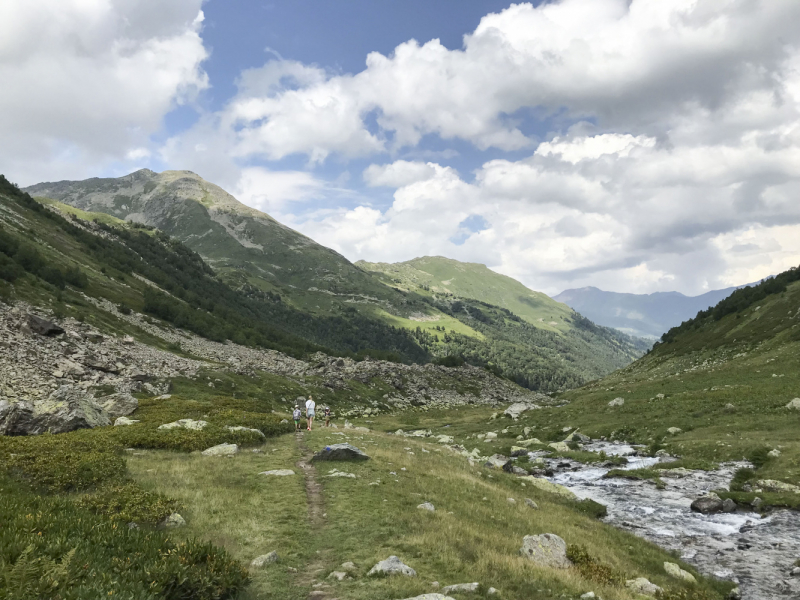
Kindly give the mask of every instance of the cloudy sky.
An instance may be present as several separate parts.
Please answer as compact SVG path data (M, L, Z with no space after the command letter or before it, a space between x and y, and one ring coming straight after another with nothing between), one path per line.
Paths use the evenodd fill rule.
M567 0L513 4L491 0L55 0L0 2L0 171L19 184L125 174L139 168L189 169L353 260L400 261L427 254L483 263L548 294L586 285L637 293L676 290L689 294L754 281L800 263L800 3L796 0Z

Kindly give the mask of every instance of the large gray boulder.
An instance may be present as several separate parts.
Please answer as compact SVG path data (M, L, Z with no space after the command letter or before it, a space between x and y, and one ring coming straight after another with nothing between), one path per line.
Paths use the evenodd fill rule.
M237 444L232 444L224 443L208 448L200 453L204 456L232 456L238 453L239 449Z
M322 450L314 454L311 461L336 461L367 460L371 458L362 451L348 443L341 443L328 445Z
M45 319L31 313L28 317L28 325L33 332L47 337L63 334L64 330L57 325Z
M138 399L128 393L117 393L100 398L97 401L107 413L109 419L113 420L119 417L126 417L134 412L138 407Z
M57 389L45 400L30 402L23 401L14 403L0 400L0 433L7 435L37 435L43 433L63 433L79 429L110 425L111 421L103 408L96 403L93 397L80 388L69 385L64 385Z
M539 406L534 404L522 402L515 402L508 407L504 412L504 415L513 419L513 420L517 420L523 412L528 410L541 408Z
M565 541L557 535L549 533L538 535L528 535L523 538L523 545L519 552L525 557L539 565L555 568L564 569L572 566L572 562L567 558L566 553L567 546Z
M375 564L368 573L369 576L381 574L390 575L402 575L414 577L416 576L416 571L412 568L405 564L396 556L393 555L388 558Z

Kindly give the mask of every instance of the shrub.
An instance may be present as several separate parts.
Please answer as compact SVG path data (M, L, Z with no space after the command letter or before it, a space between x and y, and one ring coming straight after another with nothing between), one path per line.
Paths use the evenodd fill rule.
M580 573L585 578L603 585L616 586L621 586L624 582L625 578L623 574L609 566L602 564L589 554L586 548L581 545L569 545L567 549L567 558L572 561Z
M771 448L763 446L750 451L746 457L754 466L758 469L762 467L772 459L769 455L770 449Z
M64 274L64 278L67 283L75 287L82 289L88 287L88 278L78 266L67 268Z
M124 315L128 315L132 313L132 309L127 305L124 303L120 303L117 307L118 312L119 312Z
M577 505L578 510L598 519L606 517L608 513L606 506L591 499L587 498L578 502Z
M40 273L42 279L43 279L57 288L61 290L65 289L66 284L64 274L56 267L49 266L42 269Z
M224 550L195 540L175 543L162 531L133 529L90 512L65 499L9 490L4 484L0 497L0 597L15 600L79 599L117 597L139 600L183 600L189 598L200 600L226 600L235 598L248 582L247 570Z
M730 489L733 491L741 491L743 486L749 481L755 477L755 471L748 468L739 468L735 473L730 485Z
M15 281L24 274L24 270L15 262L8 258L4 254L0 254L0 279L10 282L14 282Z
M103 515L118 522L156 525L179 508L177 502L161 494L146 491L133 483L128 483L121 485L111 485L104 487L93 493L83 496L77 504L92 511L93 513Z
M44 260L39 253L32 245L22 243L24 244L20 244L14 256L15 261L23 268L27 271L33 273L37 273L44 265Z

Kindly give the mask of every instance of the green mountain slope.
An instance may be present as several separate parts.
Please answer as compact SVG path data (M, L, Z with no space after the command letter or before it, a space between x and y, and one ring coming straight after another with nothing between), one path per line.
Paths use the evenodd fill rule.
M800 494L769 480L800 487L800 410L786 405L800 396L800 272L794 268L760 284L735 291L730 297L671 331L645 357L599 381L561 395L570 404L551 411L540 425L553 430L566 423L581 427L584 433L649 444L652 451L662 447L696 465L710 465L716 462L749 459L756 468L741 472L734 481L731 496L746 504L758 496L768 504L800 507ZM611 407L607 404L615 398L624 398L624 405Z
M249 284L265 291L279 291L287 301L312 312L336 311L347 305L370 309L380 308L393 314L404 315L414 310L402 296L382 285L336 252L283 225L268 215L243 205L221 188L188 171L167 171L159 173L144 169L123 177L37 184L24 190L32 195L46 197L85 211L104 213L125 221L132 221L156 227L200 254L215 270L228 276L228 281L237 286Z
M442 257L431 257L427 256L400 263L372 263L360 261L355 264L366 270L379 274L386 284L438 297L457 297L477 300L507 309L536 327L552 331L564 332L570 328L569 319L574 316L574 311L564 304L555 301L543 293L531 290L513 278L496 273L483 264L462 262Z
M319 350L335 354L347 354L368 351L374 356L393 355L408 361L425 361L428 356L408 332L364 316L353 309L346 309L337 314L311 314L285 302L280 295L255 288L233 289L193 251L163 232L124 223L108 216L78 211L69 219L41 204L0 177L0 294L28 301L35 305L54 304L59 312L77 317L93 311L84 294L148 314L212 340L221 341L228 339L243 344L277 349L296 356Z

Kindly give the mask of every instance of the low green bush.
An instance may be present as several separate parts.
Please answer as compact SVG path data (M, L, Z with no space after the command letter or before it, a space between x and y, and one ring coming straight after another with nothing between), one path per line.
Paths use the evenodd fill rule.
M772 449L763 445L762 447L756 448L750 451L745 457L758 469L762 467L771 460L769 453Z
M573 563L582 576L590 580L603 585L614 586L620 586L624 583L625 579L623 574L609 566L603 564L589 554L586 548L581 545L569 545L566 552L567 556Z
M606 506L591 499L587 498L577 502L577 506L578 510L591 516L598 519L606 517L608 513Z
M128 483L120 485L110 485L103 487L95 492L81 497L77 502L78 506L85 508L96 514L103 515L114 521L129 523L156 525L162 521L168 516L179 509L178 502L163 495L144 490L134 483Z
M733 478L730 484L730 489L733 491L742 491L742 487L751 480L755 478L755 472L753 469L745 468L741 468L736 470Z
M38 496L9 487L8 482L0 482L0 597L10 600L80 600L112 597L133 600L226 600L235 598L248 582L247 570L223 549L194 540L175 543L162 531L130 528L118 522L106 519L65 499L51 496Z

